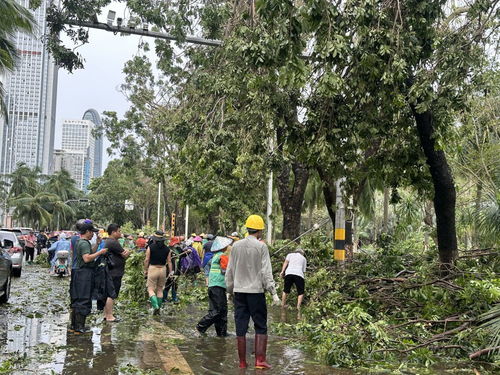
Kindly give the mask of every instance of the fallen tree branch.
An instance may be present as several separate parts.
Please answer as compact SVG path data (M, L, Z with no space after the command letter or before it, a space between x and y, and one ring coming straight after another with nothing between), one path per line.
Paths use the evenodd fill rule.
M498 346L494 347L486 348L470 354L469 357L469 359L474 359L481 356L485 354L488 354L494 351L499 350L500 350L500 346Z

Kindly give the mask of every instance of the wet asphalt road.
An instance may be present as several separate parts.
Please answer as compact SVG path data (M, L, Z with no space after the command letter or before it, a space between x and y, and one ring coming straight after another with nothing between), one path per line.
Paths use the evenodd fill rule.
M69 297L69 279L49 276L48 269L35 265L24 266L22 277L13 279L10 302L0 306L0 374L84 374L132 374L136 375L177 374L214 375L218 374L315 375L346 375L374 373L379 374L475 374L471 370L461 369L432 371L427 369L400 372L363 369L357 371L337 369L315 363L314 357L295 347L293 341L272 335L272 328L268 348L268 360L273 366L272 370L265 371L252 369L242 370L237 369L238 361L234 333L234 324L231 310L228 317L230 338L217 338L211 328L206 337L200 337L195 328L197 321L205 314L207 302L190 305L167 305L159 316L152 316L148 311L139 309L133 310L127 305L118 303L118 314L123 320L118 323L104 323L100 312L96 311L87 319L87 325L92 326L92 334L76 335L67 332ZM292 323L298 319L293 311L288 311L283 315L279 309L270 308L268 320ZM252 365L254 358L250 352L253 345L251 332L249 336L247 361Z
M69 296L69 279L50 276L47 269L36 265L26 265L21 277L13 279L11 297L8 304L0 306L0 374L168 374L255 374L263 371L251 369L241 372L237 367L237 355L234 336L226 338L216 338L211 330L207 337L199 337L194 328L198 319L205 313L205 303L187 307L169 307L159 316L152 316L143 310L129 311L123 307L118 313L123 320L115 324L104 323L100 312L95 311L89 318L87 324L92 327L92 334L76 335L67 332ZM270 337L268 359L275 367L265 374L329 374L344 375L352 372L334 370L328 367L315 364L300 351L286 344L283 339ZM229 331L234 333L234 326L230 315ZM249 364L254 360L250 352L248 356ZM253 346L250 340L249 349Z

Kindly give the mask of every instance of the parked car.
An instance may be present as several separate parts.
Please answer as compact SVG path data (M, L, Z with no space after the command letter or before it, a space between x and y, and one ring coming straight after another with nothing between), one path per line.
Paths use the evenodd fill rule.
M10 255L0 244L0 303L7 303L10 296L11 279L12 271L12 263Z
M19 228L0 228L0 231L7 231L15 233L22 248L24 252L24 249L25 243L24 239L24 235L25 235L21 229Z
M15 233L8 231L0 231L0 242L2 245L3 249L9 253L12 264L12 275L16 277L20 277L21 275L23 263L23 250L19 241Z

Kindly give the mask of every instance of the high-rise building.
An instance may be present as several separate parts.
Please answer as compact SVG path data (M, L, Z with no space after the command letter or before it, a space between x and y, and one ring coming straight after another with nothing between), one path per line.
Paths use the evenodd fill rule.
M94 160L93 174L93 178L102 176L102 170L103 148L103 137L100 133L99 136L95 138L95 152L93 160ZM86 120L92 121L94 125L94 129L98 129L102 126L102 122L98 112L93 109L88 109L84 114L83 119Z
M17 32L13 36L13 41L19 55L19 60L17 66L13 72L6 72L2 79L3 87L5 91L5 102L9 118L0 118L0 174L11 173L16 167L17 163L24 162L30 167L39 166L43 173L48 173L53 159L52 154L54 146L55 119L57 91L57 69L43 42L43 37L47 30L46 15L48 7L53 3L59 4L59 0L43 0L39 8L32 11L36 22L33 34ZM15 0L20 4L29 8L29 0Z
M93 135L94 123L89 120L64 120L62 126L62 150L57 150L54 160L54 164L60 164L60 168L68 170L72 177L76 182L76 187L86 192L91 178L94 173L95 140ZM58 162L59 155L61 155L62 161ZM54 169L56 172L58 169Z

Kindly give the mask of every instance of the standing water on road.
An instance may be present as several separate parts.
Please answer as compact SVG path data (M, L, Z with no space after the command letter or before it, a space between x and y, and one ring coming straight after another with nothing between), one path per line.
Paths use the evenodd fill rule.
M69 279L65 278L55 278L50 276L47 269L34 265L27 266L21 278L13 279L11 298L8 305L0 305L0 374L140 374L257 374L346 375L372 373L368 370L349 370L337 369L316 363L314 356L297 348L291 340L270 334L267 357L274 368L266 371L256 370L250 367L246 370L239 370L235 341L232 313L229 314L229 338L219 338L210 330L207 336L198 336L195 325L206 309L205 302L185 306L168 304L160 316L151 316L143 310L133 310L123 306L119 312L124 320L118 323L104 323L100 312L95 311L88 321L93 333L78 335L67 332ZM270 322L296 323L297 315L292 311L280 312L279 308L270 308L269 315ZM425 370L419 371L373 371L378 374L470 374L465 370ZM253 365L253 334L249 333L247 361Z
M50 277L47 269L35 265L27 266L21 278L13 279L10 304L0 306L0 374L180 374L184 373L199 374L242 374L237 367L237 356L234 336L220 338L213 336L197 337L195 327L197 320L204 314L205 306L169 307L162 315L154 317L144 313L130 314L124 309L122 313L123 320L118 323L103 323L100 312L95 312L88 321L93 333L78 335L67 332L69 279ZM329 367L316 364L300 350L295 348L282 338L271 336L268 355L274 367L266 374L327 374L348 375L350 371L335 370ZM253 358L250 351L253 342L249 340L249 363ZM229 331L234 333L234 326L230 320ZM242 372L250 374L256 371L252 368Z

